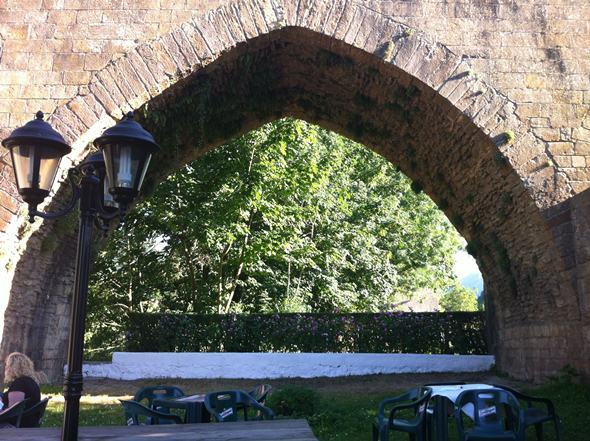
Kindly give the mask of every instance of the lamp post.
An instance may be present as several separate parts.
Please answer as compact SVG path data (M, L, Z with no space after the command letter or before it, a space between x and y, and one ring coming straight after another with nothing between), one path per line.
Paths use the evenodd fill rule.
M79 201L80 210L74 290L72 301L70 331L67 358L67 371L64 381L64 416L61 441L76 441L78 437L79 405L83 382L82 370L84 334L93 224L102 225L117 216L123 217L127 207L138 194L152 155L160 149L150 134L134 121L132 112L128 113L119 123L104 132L94 143L102 153L92 155L78 166L69 171L68 176L72 189L72 198L63 210L51 213L40 212L36 208L48 195L56 175L61 158L72 150L59 133L43 120L44 114L39 111L36 115L36 119L13 131L10 136L2 141L2 145L10 150L18 191L29 209L29 221L33 222L35 216L52 219L65 215L74 209ZM109 195L114 199L118 208L108 203Z

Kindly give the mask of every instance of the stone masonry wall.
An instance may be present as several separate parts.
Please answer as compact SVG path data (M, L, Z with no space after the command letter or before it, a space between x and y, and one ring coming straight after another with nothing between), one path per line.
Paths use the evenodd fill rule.
M567 270L567 280L576 286L580 320L589 323L588 308L583 307L588 297L585 287L590 283L583 243L589 228L582 220L583 204L573 204L572 196L584 192L590 185L590 85L590 4L585 0L506 1L502 0L438 1L430 0L397 1L349 1L422 32L431 40L445 45L470 64L469 76L489 83L516 105L512 123L527 130L520 144L532 146L521 150L525 155L511 157L521 179L545 218L562 260L554 265L557 271ZM51 113L77 96L88 94L91 78L111 62L210 9L233 2L227 0L0 0L0 139L31 118L38 109ZM71 273L45 273L50 264L33 258L47 243L47 225L29 241L38 224L30 228L22 222L22 211L14 187L9 158L5 149L0 147L0 312L7 301L12 288L24 294L26 286L45 285L62 296L45 299L37 287L29 300L33 319L53 310L57 320L67 320L66 306ZM30 353L39 339L51 341L58 336L48 335L44 326L24 327L22 337ZM331 2L301 0L286 0L289 9L304 17L319 4L328 9ZM535 331L551 335L552 331L513 327L498 331L499 336L510 336L510 340L535 338ZM74 251L71 246L61 251L51 244L44 259L50 261L57 255L66 260ZM49 358L59 359L64 345L54 340ZM366 13L356 25L370 30L372 14ZM62 239L72 239L72 229L60 233ZM19 338L11 338L10 348L18 349ZM494 270L490 269L487 282L494 286ZM12 281L16 267L19 286L13 288ZM506 309L495 315L500 320L506 320ZM25 273L34 275L30 281L22 282ZM555 336L570 332L555 328ZM547 370L556 369L556 361L549 364ZM556 275L556 283L562 284L561 275ZM510 247L519 247L517 239ZM558 337L551 342L560 345Z

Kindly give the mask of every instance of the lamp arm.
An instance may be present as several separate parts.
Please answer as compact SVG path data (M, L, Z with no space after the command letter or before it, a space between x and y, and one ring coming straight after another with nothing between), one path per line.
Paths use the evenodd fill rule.
M65 208L61 210L54 212L42 212L37 210L36 205L29 205L29 221L30 223L34 222L35 215L44 219L53 219L61 217L66 215L74 209L77 203L80 198L80 189L75 181L74 176L77 172L77 171L74 167L68 171L68 178L72 191L72 195L70 200Z

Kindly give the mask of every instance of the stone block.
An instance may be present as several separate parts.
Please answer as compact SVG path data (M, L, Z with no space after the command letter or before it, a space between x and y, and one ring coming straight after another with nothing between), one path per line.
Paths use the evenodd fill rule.
M156 96L161 90L160 86L155 78L150 71L146 64L138 53L137 51L132 51L126 55L133 68L138 77L147 89L152 96Z
M207 64L212 58L212 54L207 45L205 41L197 29L189 23L185 23L182 25L182 29L186 37L190 43L195 53L199 59L202 64Z
M572 166L573 167L586 167L586 160L584 156L571 156Z
M122 57L114 63L114 69L117 69L125 79L133 91L139 102L143 102L149 98L149 94L148 89L144 84L130 62L129 57Z
M63 73L63 81L62 81L64 85L87 85L91 77L91 72L85 71L67 71Z
M89 53L91 54L86 54L84 61L84 70L91 71L97 71L104 68L111 58L110 54L104 54L100 53L96 54Z
M179 28L177 28L171 32L173 38L180 51L188 63L190 71L195 68L193 67L200 65L200 61L197 55L183 30Z
M84 71L84 54L55 54L53 60L52 70L56 72L73 71Z
M191 69L190 63L188 61L181 51L178 45L174 40L171 34L166 34L160 40L163 48L167 51L171 58L174 62L176 66L175 75L184 74L190 71Z
M571 142L550 142L547 143L549 151L553 155L570 155L574 153L574 144Z
M95 78L102 86L110 98L115 104L116 108L121 109L125 114L133 109L128 105L126 100L113 78L107 69L104 69L97 74ZM109 109L109 105L100 99L100 95L95 91L96 96L105 106L105 108Z
M578 127L573 129L572 134L572 138L577 141L582 141L588 143L590 143L590 129L583 127Z
M572 157L570 156L565 156L557 155L552 157L552 159L555 164L559 167L572 167Z
M67 105L80 121L84 124L86 128L91 128L97 121L97 115L87 106L82 97L79 96L71 101Z
M557 129L545 127L538 127L534 129L533 128L533 132L536 136L545 141L560 141L560 131Z

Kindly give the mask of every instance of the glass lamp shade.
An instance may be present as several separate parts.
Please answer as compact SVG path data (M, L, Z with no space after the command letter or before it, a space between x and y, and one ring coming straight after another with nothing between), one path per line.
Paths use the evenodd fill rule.
M132 119L134 115L130 112L123 120L113 127L105 131L102 136L96 139L94 143L103 153L106 169L106 174L109 184L109 191L116 203L129 204L138 194L147 171L152 154L160 149L151 135Z
M15 129L10 136L2 141L3 145L10 150L17 185L19 193L25 202L32 205L40 204L50 192L62 157L71 151L70 146L66 144L63 138L47 123L43 119L43 112L38 112L35 120L31 121L20 128Z
M103 203L105 207L110 208L118 208L118 203L114 200L113 195L109 192L110 186L108 178L108 177L105 176L103 183Z
M101 200L104 207L108 209L111 208L118 208L118 204L114 200L112 196L109 191L110 186L106 172L104 157L102 153L96 153L88 156L84 161L83 165L89 165L93 166L95 174L100 178L101 182Z

